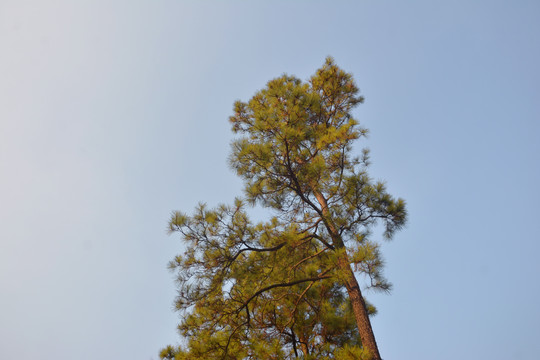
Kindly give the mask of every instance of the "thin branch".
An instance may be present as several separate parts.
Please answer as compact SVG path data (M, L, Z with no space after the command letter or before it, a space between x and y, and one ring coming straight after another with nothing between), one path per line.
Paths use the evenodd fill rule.
M265 252L269 252L276 251L283 247L287 243L285 242L284 242L270 248L254 248L244 243L245 246L247 246L246 248L240 249L236 255L231 259L230 260L231 263L235 261L242 252L246 251Z
M247 309L250 302L261 294L265 292L274 288L283 287L288 287L292 286L306 282L312 282L319 281L325 279L333 277L329 275L323 275L321 276L304 279L294 281L285 283L280 283L271 285L259 290L248 299L244 303L236 312L240 312L243 308Z
M325 248L323 248L323 249L312 255L305 258L301 260L291 267L291 271L293 270L302 263L312 258L316 257L323 252L329 249Z

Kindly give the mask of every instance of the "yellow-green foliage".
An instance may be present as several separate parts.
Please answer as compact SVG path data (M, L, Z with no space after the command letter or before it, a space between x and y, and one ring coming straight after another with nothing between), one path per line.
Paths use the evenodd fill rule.
M187 342L183 348L166 347L161 353L161 359L316 359L369 359L368 353L363 350L349 298L343 286L346 276L337 264L346 258L357 273L370 279L366 286L386 290L391 287L382 274L383 263L378 243L370 238L370 229L380 221L388 238L405 223L406 215L404 200L390 197L382 183L373 182L367 174L368 152L364 150L361 159L351 155L352 142L368 134L351 115L352 108L364 101L351 76L338 68L330 57L307 82L285 75L271 81L248 102L236 101L230 121L233 130L238 136L232 144L230 163L245 183L245 200L237 199L232 206L222 205L212 210L201 203L191 217L176 211L170 219L170 231L180 233L186 251L172 260L169 267L176 273L178 285L176 308L183 314L178 329ZM264 222L251 222L244 203L258 203L275 216ZM375 308L368 303L368 313L375 314Z

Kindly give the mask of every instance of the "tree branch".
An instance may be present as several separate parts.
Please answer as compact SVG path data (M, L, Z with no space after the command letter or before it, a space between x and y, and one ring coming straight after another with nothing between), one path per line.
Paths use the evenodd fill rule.
M303 279L285 283L280 283L271 285L259 290L248 299L244 303L237 311L238 314L243 308L246 308L248 317L248 323L249 321L249 311L248 306L250 302L261 294L265 292L274 288L283 287L288 287L292 286L306 282L312 282L319 281L325 279L333 277L329 275L323 275L321 276Z

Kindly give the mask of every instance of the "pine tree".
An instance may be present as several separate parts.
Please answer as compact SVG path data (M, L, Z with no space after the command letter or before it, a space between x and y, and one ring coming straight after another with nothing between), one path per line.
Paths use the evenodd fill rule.
M350 113L363 100L351 75L339 69L329 57L325 63L307 82L285 75L271 81L248 102L236 101L230 121L233 131L240 136L232 143L230 165L245 182L245 200L237 199L232 206L222 205L213 210L201 204L192 217L176 211L171 218L170 230L181 234L187 250L171 262L171 269L177 272L179 289L176 306L184 315L178 329L187 340L187 346L180 348L166 347L161 354L162 359L285 359L300 357L307 359L359 358L380 360L380 356L369 318L375 309L364 300L355 272L368 278L368 287L388 291L391 287L382 274L383 263L377 242L370 238L370 231L378 223L384 227L384 237L388 239L406 222L405 202L389 195L383 183L373 181L367 174L368 151L364 150L360 159L352 156L352 143L367 134ZM272 214L271 220L253 223L248 217L245 204L259 204Z

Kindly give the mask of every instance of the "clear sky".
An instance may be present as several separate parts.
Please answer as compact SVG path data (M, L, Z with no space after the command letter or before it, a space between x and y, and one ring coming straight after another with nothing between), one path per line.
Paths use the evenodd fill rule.
M367 101L354 113L371 134L361 145L372 149L372 176L387 181L390 192L407 200L410 216L408 227L383 247L387 264L386 275L395 286L391 295L366 294L380 311L372 323L384 359L535 359L540 352L540 224L539 216L540 190L540 1L486 1L269 1L1 0L0 5L0 359L157 359L160 347L178 342L177 315L171 311L176 288L165 264L183 249L178 239L165 233L171 210L191 211L200 200L212 206L241 194L241 183L225 163L232 135L227 122L235 99L246 100L271 79L287 72L306 80L331 54L339 66L353 74Z

